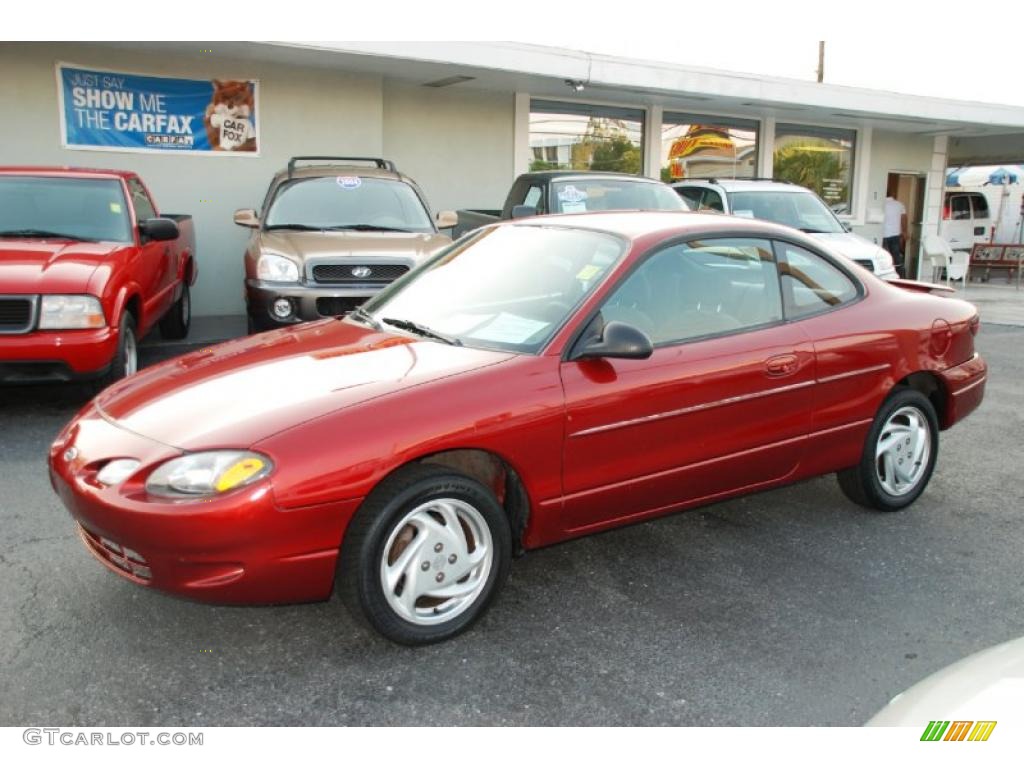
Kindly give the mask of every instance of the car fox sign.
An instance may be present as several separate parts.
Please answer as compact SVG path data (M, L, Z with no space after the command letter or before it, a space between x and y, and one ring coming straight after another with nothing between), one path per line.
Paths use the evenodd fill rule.
M259 156L258 109L258 80L194 80L118 73L57 64L57 75L61 117L62 144L65 148L131 152L164 152Z

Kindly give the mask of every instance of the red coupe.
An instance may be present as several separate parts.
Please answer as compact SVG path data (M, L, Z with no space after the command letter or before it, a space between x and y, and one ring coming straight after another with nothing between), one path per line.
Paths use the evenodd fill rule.
M82 539L99 561L135 583L213 602L270 603L326 599L335 588L352 612L393 640L411 645L441 640L462 631L480 616L502 585L514 553L705 503L833 472L852 501L886 512L908 506L923 493L936 463L939 433L970 413L982 401L987 367L973 346L980 322L974 308L925 284L882 281L794 230L752 220L691 213L608 213L519 220L482 229L451 245L351 314L222 344L153 366L105 390L62 431L49 452L53 485L79 524Z

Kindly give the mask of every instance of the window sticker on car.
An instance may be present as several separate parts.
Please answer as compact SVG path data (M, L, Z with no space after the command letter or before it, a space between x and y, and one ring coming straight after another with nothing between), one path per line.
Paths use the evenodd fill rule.
M603 269L603 267L591 264L587 264L576 275L577 279L584 281L588 281L600 273Z
M470 337L493 342L518 344L524 343L541 329L547 327L550 323L503 312L484 326L472 332Z
M354 176L339 176L337 179L337 183L340 188L348 190L356 189L361 186L361 178Z
M751 218L751 219L755 218L752 210L734 210L733 215L738 217Z
M558 193L558 199L564 203L581 203L589 197L586 191L576 188L574 185L570 184L562 188Z
M119 214L122 212L122 208L120 204L115 202L110 202L109 207L110 211L115 214Z
M582 201L578 202L572 203L563 202L561 208L562 213L585 213L587 210L586 203Z

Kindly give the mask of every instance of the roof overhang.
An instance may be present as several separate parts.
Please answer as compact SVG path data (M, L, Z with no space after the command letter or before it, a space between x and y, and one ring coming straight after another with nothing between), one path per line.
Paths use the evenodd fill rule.
M906 133L978 136L1024 132L1024 107L952 100L647 61L519 43L497 42L403 42L231 42L212 45L219 55L237 59L346 70L417 85L453 78L469 78L444 87L527 93L537 97L659 107L672 111L695 112L757 118L770 115L780 121L862 125ZM106 43L101 45L132 48L194 51L194 43L148 43ZM581 82L585 89L578 94L565 81Z

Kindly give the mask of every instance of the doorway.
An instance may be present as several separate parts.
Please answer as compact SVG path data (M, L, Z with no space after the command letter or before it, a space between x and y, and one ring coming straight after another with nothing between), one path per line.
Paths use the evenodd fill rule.
M904 276L912 277L918 274L918 267L922 237L926 180L926 174L898 172L889 172L887 180L887 189L896 188L896 199L902 203L907 213L908 229L908 236L904 251Z

